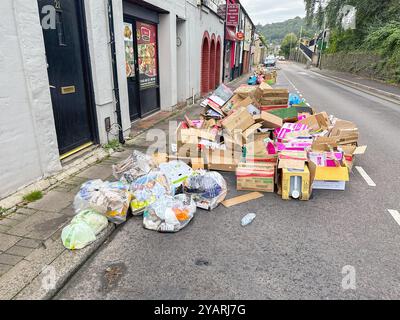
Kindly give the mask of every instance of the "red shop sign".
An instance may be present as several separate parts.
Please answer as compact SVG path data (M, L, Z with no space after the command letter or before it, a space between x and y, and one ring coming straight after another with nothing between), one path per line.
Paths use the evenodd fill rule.
M226 25L229 26L234 26L236 27L239 23L240 4L227 4L226 21Z
M236 37L239 41L240 41L244 40L245 36L246 35L242 32L237 32Z

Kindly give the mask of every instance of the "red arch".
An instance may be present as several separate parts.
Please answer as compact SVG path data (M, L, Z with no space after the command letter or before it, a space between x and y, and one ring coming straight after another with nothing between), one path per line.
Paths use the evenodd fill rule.
M203 38L202 46L201 63L201 92L202 94L206 94L209 90L210 82L209 84L210 63L210 38L208 32L205 32Z
M210 64L209 83L209 90L211 91L215 89L216 83L215 75L216 61L216 52L215 35L212 36L210 51Z
M219 35L218 37L216 51L216 55L215 74L215 83L218 87L221 82L221 48L222 50L221 43L221 39Z

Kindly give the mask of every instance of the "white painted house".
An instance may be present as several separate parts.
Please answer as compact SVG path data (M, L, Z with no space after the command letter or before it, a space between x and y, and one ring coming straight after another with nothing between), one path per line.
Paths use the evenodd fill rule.
M1 0L0 5L0 88L0 199L27 185L62 169L61 158L90 145L106 143L115 127L122 128L120 138L129 135L131 126L135 126L135 121L161 110L171 110L176 106L215 88L221 82L224 24L216 9L225 1L171 0Z

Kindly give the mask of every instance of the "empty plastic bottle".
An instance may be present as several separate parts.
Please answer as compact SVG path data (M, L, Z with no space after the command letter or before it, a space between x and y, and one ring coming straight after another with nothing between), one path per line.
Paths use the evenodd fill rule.
M243 227L248 225L255 219L256 215L255 213L250 213L248 214L244 217L242 218L241 223L241 224Z

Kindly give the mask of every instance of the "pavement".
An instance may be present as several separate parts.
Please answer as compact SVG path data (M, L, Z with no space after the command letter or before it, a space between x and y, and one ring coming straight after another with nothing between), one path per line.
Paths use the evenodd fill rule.
M313 198L308 202L284 201L276 194L265 194L263 198L229 208L220 206L211 212L199 210L191 223L177 234L162 234L143 229L141 217L134 217L118 229L109 241L98 250L56 295L55 299L281 299L400 299L400 257L397 252L400 239L400 226L387 209L400 210L400 196L398 192L400 160L400 146L396 142L400 134L400 105L354 89L307 70L302 66L287 62L280 65L277 87L286 87L292 92L298 92L316 109L356 122L361 132L360 144L368 144L367 154L356 159L356 166L362 167L377 186L371 187L357 169L353 169L346 192L319 190L314 191ZM241 194L236 190L234 174L224 174L229 187L228 198ZM250 211L258 214L254 222L245 228L240 225L241 218Z

